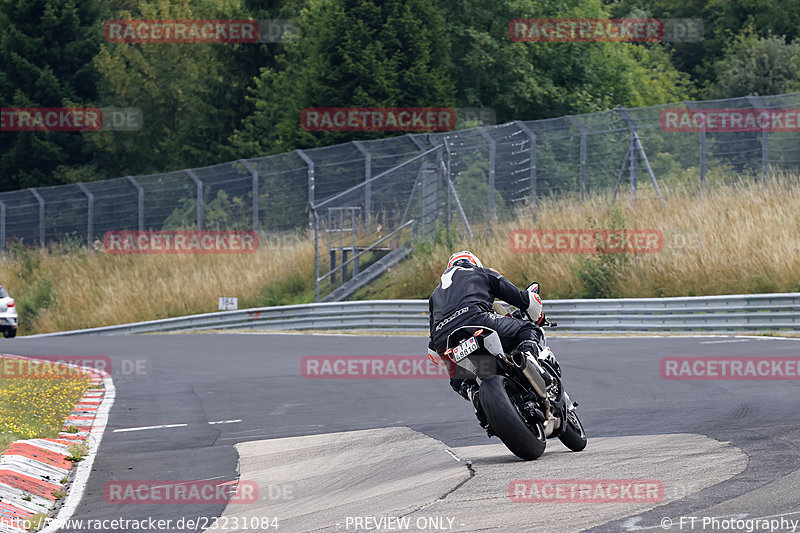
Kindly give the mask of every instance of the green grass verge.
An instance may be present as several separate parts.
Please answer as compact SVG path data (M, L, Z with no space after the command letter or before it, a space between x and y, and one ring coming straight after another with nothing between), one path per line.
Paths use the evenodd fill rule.
M89 376L59 365L0 357L0 454L15 440L35 438L54 438L60 430L65 420L84 393L92 385Z

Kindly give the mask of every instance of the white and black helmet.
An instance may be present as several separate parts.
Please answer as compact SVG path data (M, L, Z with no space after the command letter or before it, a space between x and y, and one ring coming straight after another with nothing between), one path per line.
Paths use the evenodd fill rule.
M465 251L456 252L450 256L447 266L449 268L455 265L469 263L477 267L483 267L483 265L479 258L470 252L465 250Z

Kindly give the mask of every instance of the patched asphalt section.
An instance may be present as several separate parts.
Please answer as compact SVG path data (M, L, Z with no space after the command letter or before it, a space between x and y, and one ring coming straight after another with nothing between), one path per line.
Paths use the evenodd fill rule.
M586 450L575 454L556 441L550 441L543 457L528 463L515 458L502 444L480 445L449 449L442 443L405 427L266 440L238 444L241 480L257 482L262 492L272 487L255 505L228 505L220 521L240 519L246 522L267 516L278 518L281 527L293 532L330 531L364 531L395 528L412 531L444 529L450 531L575 531L631 516L689 496L741 473L747 467L748 457L735 446L699 435L677 434L592 439ZM510 494L517 490L515 481L537 479L537 486L561 480L637 480L660 483L658 502L634 503L554 500L554 492L546 502L513 501ZM533 492L521 492L523 500Z
M229 504L219 522L233 524L237 517L246 523L266 517L277 517L280 530L294 532L328 530L353 530L353 524L348 524L347 516L400 516L410 514L463 486L471 475L467 468L450 454L444 444L420 433L401 427L286 438L241 443L236 446L240 456L239 470L242 482L256 482L259 487L259 501L255 504ZM227 531L249 531L243 528Z

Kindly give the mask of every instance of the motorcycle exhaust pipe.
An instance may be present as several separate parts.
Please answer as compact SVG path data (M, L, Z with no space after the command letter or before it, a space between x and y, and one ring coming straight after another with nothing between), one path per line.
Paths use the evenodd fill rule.
M526 355L525 352L516 352L511 357L511 361L529 381L538 395L547 401L546 384L542 375L545 371L539 364L537 360L531 355Z

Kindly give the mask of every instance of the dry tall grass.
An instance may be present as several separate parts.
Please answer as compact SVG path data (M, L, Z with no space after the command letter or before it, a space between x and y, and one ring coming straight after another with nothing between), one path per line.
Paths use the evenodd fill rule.
M240 308L258 305L264 300L264 287L277 286L300 275L299 288L306 291L310 285L313 294L313 241L307 238L291 238L266 242L262 235L258 251L252 254L142 255L112 255L84 248L74 248L65 253L64 249L54 248L47 251L31 250L21 254L10 253L0 264L0 283L24 305L20 306L20 333L43 332L100 326L215 311L219 296L238 297ZM28 303L36 313L33 319L24 312L26 299L37 286L44 293L35 298L42 301Z
M796 175L774 173L766 184L742 179L738 183L714 186L701 195L696 188L677 186L665 191L667 209L652 195L641 195L635 204L623 196L612 206L608 197L590 197L582 204L575 199L544 200L538 206L538 220L534 223L530 214L498 226L492 238L479 238L472 241L462 240L450 247L438 244L396 268L384 282L359 296L371 298L410 298L427 297L436 285L449 255L454 251L467 248L476 253L486 265L497 269L518 286L533 280L541 281L544 298L563 298L595 296L578 273L586 268L596 271L609 268L607 296L642 297L800 291L800 178ZM593 220L596 227L608 228L614 218L624 220L625 229L653 229L661 231L664 237L664 249L658 253L600 255L516 253L509 248L508 235L513 229L588 229Z
M582 204L575 199L544 200L539 203L537 223L529 214L495 226L494 236L446 244L417 245L415 256L393 268L389 274L355 296L362 298L426 298L435 286L450 253L468 247L518 286L535 279L542 283L544 298L591 297L598 286L589 286L581 271L600 273L603 296L642 297L800 291L800 179L797 175L777 174L767 183L755 183L751 180L711 187L702 195L692 188L676 186L665 191L667 208L644 189L635 204L622 197L612 206L607 197L590 197ZM21 334L91 327L215 311L218 296L238 296L240 308L311 301L313 297L313 241L305 236L269 241L262 237L260 248L255 254L205 255L110 255L81 247L8 254L0 263L0 281L20 303ZM664 237L664 249L658 253L601 255L516 253L509 248L508 235L513 229L608 228L613 219L624 221L625 229L661 230Z

